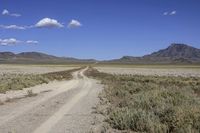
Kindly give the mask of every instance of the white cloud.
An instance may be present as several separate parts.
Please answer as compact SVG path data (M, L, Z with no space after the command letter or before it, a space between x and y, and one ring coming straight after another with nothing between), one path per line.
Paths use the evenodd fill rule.
M175 10L171 12L170 15L175 15L177 12Z
M11 29L24 30L26 29L26 26L22 26L12 25L0 25L0 28L7 29Z
M30 40L26 41L27 44L38 44L38 41Z
M10 16L16 17L20 17L22 15L20 14L12 13L14 14L10 14Z
M11 38L7 39L0 39L0 45L14 45L21 42L22 41L17 40L14 38Z
M42 28L51 28L55 27L60 28L64 26L56 20L54 19L48 18L45 18L41 19L37 24L36 22L35 27Z
M8 15L9 13L9 11L5 9L2 11L2 15Z
M72 19L68 25L68 28L74 28L82 26L82 24L77 20Z
M29 40L27 41L21 41L14 38L11 38L7 39L0 39L0 45L6 46L10 46L20 44L38 44L38 41Z
M164 16L168 15L168 12L164 12L163 15L166 15Z
M177 11L173 10L175 11L165 12L163 14L164 16L171 15L176 15Z
M26 26L20 26L13 24L15 25L0 25L0 28L5 29L9 29L22 30L34 28L55 28L53 27L58 28L60 28L65 27L63 25L56 20L54 19L47 18L43 18L34 25Z
M2 15L4 15L16 17L20 17L21 15L22 14L15 13L11 13L6 9L5 8L2 12Z

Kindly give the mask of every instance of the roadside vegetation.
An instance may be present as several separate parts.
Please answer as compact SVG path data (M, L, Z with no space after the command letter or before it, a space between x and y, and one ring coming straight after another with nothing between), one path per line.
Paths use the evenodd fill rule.
M100 72L95 69L91 68L86 72L87 76L95 78L102 81L105 86L104 91L100 95L101 102L98 108L97 106L97 112L101 113L106 116L106 121L110 127L119 131L147 132L148 133L200 133L200 78L192 77L178 77L156 76L123 75L114 75ZM102 109L106 106L105 110Z
M82 69L83 68L77 68L75 69L67 70L65 71L53 72L42 74L2 74L0 77L0 93L5 93L6 91L13 90L19 90L25 88L34 86L39 84L48 83L51 81L56 80L68 80L72 78L72 72Z
M179 68L184 69L200 69L200 68L199 64L147 64L149 65L145 64L134 64L128 63L130 64L114 63L96 63L98 64L94 64L93 67L106 67L121 68L149 68L154 69L152 68L159 69L181 69Z

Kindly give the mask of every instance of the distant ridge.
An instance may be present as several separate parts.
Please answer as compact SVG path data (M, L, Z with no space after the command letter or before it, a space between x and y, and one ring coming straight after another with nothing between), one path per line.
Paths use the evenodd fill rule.
M173 43L168 47L148 55L145 55L141 57L127 56L123 56L122 58L118 59L103 61L99 61L97 62L105 63L115 63L136 64L189 64L193 64L197 63L200 64L200 49L196 48L190 46L185 44L181 44ZM38 52L24 52L17 54L10 52L0 52L0 62L1 64L6 63L11 63L32 64L38 64L36 63L45 64L51 64L76 63L94 63L98 61L97 60L91 59L80 59L68 57L59 57Z
M20 58L25 58L36 59L40 60L47 59L54 59L52 60L57 59L59 59L59 57L54 56L42 53L36 52L23 52L15 55L17 56L15 57Z
M79 59L67 57L59 57L38 52L24 52L17 54L10 52L0 52L0 63L12 63L29 64L35 64L39 63L43 64L54 64L71 63L89 63L96 62L96 60L90 59Z
M124 63L141 64L161 64L178 63L184 64L193 63L200 63L200 49L192 47L186 44L180 44L174 43L165 49L160 50L151 54L142 56L142 57L124 56L122 58L108 61L106 62L113 63Z

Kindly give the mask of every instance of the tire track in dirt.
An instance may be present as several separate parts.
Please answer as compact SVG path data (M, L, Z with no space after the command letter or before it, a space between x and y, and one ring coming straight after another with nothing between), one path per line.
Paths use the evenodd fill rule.
M20 133L25 133L29 132L38 133L48 133L54 131L59 131L60 133L89 131L93 118L92 111L92 107L96 104L98 99L97 97L100 90L101 86L97 84L95 80L87 78L84 73L88 68L83 69L73 73L73 79L63 84L59 85L59 88L47 93L33 101L29 102L24 105L19 107L13 108L14 110L9 109L7 115L2 115L0 110L0 132L5 133L11 132ZM84 121L80 121L84 116L78 114L88 114L84 117ZM70 122L73 118L73 125L70 124ZM15 103L10 103L10 107ZM68 117L70 113L72 117ZM26 101L26 98L22 99Z

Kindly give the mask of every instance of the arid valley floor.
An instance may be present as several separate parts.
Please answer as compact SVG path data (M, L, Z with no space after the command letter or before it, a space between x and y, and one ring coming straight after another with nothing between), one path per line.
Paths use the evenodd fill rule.
M0 65L1 74L0 76L1 80L0 107L0 133L62 133L92 132L96 133L103 132L158 132L175 132L186 131L196 133L200 131L200 111L199 113L200 105L200 77L200 67L197 65L171 65L167 66L153 65L135 65L104 65L92 64L91 66L83 67L85 65Z

